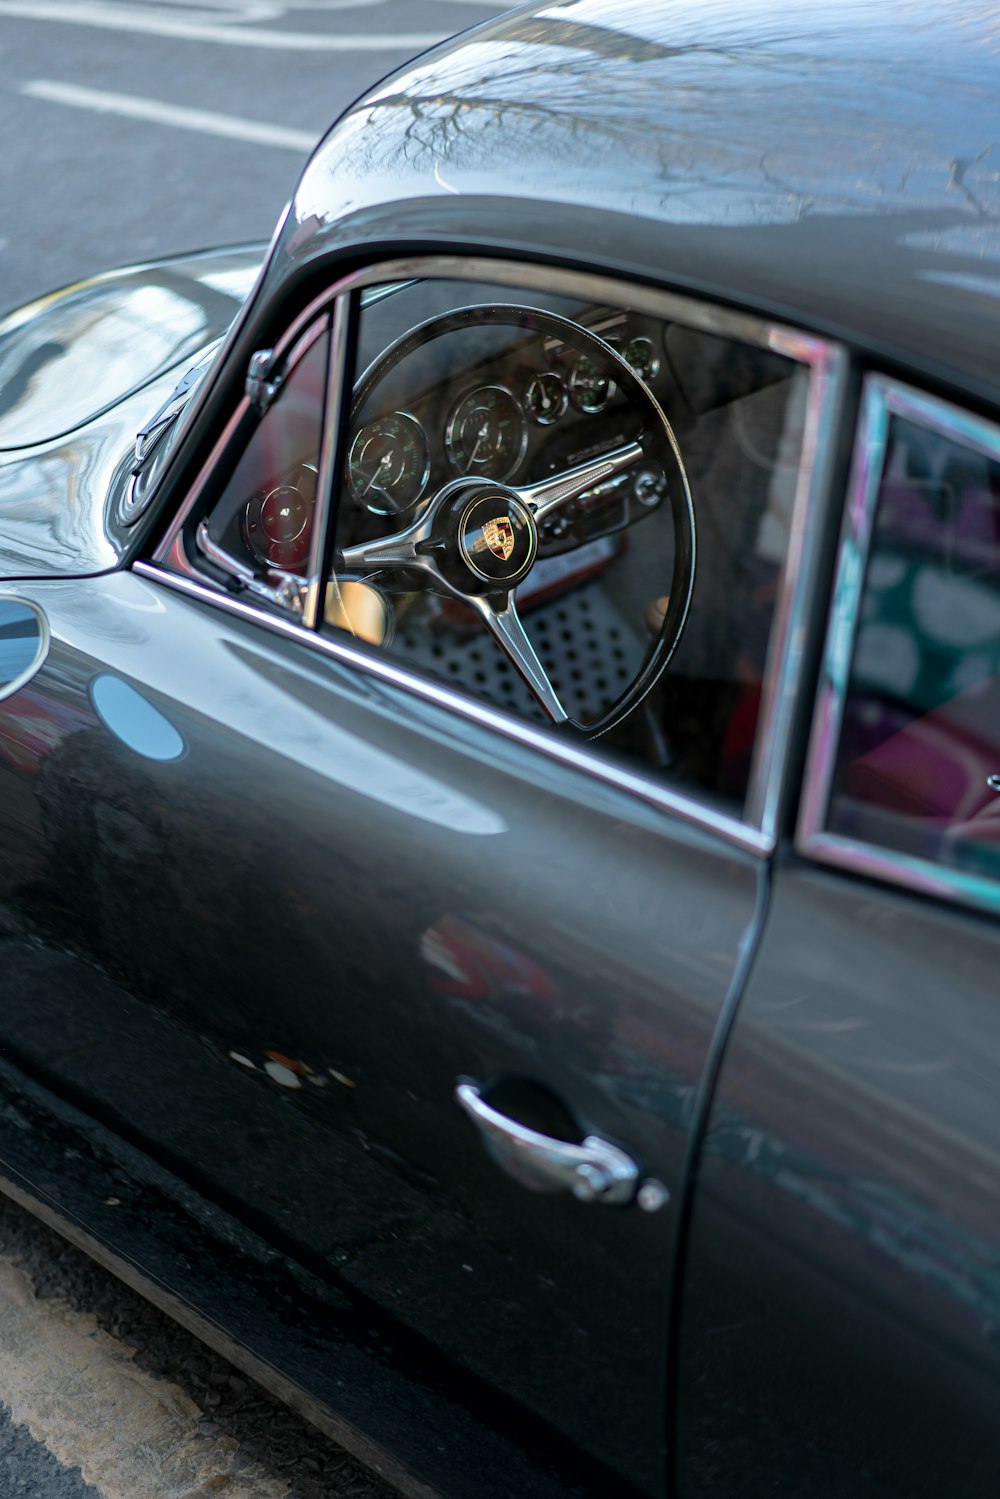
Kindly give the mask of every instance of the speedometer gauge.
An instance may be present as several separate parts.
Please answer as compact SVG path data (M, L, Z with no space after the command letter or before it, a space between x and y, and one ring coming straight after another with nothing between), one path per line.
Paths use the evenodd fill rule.
M415 419L404 413L396 412L360 427L352 439L348 460L348 482L352 496L357 503L376 515L397 515L411 509L419 500L426 486L430 470L428 445L423 429Z
M459 474L480 476L500 482L513 475L525 451L527 432L521 409L511 392L501 385L481 387L462 398L453 409L445 433L445 446L451 464Z

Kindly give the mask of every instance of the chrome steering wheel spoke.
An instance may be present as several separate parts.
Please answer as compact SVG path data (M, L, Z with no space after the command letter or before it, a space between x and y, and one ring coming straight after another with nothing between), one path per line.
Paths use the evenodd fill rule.
M504 600L499 608L497 596L467 596L464 601L476 611L508 659L519 673L554 723L566 722L569 716L560 701L533 647L517 612L514 594L512 590L505 596L498 596Z
M560 506L577 498L582 494L633 466L645 456L643 447L637 442L632 442L589 461L566 470L535 485L516 489L518 496L533 512L536 522L540 522Z
M432 507L427 513L404 530L387 536L360 543L342 550L339 554L340 567L345 571L354 574L406 568L419 568L425 571L436 572L432 562L419 548L432 538L433 530Z

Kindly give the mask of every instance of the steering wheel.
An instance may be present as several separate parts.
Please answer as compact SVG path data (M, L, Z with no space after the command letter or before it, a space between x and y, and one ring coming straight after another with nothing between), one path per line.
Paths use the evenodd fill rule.
M513 303L464 306L415 326L375 359L358 383L352 404L352 428L377 385L415 349L456 330L488 324L512 326L584 351L640 412L644 423L637 439L534 484L516 486L469 474L448 481L422 503L417 519L400 531L338 550L335 571L368 578L372 573L405 571L418 585L456 599L473 609L554 724L568 726L593 739L620 723L650 691L676 651L688 615L695 577L696 528L693 504L679 448L668 419L649 388L614 348L583 326L548 311ZM583 495L644 460L658 463L665 473L674 534L673 565L662 622L635 677L601 718L585 725L571 720L531 643L516 609L515 592L536 563L540 525Z

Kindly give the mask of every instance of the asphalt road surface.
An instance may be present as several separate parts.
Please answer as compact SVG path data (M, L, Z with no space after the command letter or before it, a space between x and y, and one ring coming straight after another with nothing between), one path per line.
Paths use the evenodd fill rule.
M314 141L357 95L419 50L504 8L488 0L190 0L0 0L0 312L107 267L170 253L268 238ZM42 1499L160 1499L177 1494L222 1491L234 1499L387 1499L384 1485L157 1311L23 1212L0 1197L0 1495Z
M314 141L358 94L420 50L505 8L493 0L301 0L288 4L249 0L0 0L0 311L110 266L181 251L269 237Z

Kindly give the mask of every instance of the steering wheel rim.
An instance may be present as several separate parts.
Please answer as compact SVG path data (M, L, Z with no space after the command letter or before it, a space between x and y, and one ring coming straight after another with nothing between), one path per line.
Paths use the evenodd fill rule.
M337 562L350 571L352 560L375 572L389 568L421 568L428 580L424 585L466 603L476 610L497 644L553 722L592 740L602 736L630 715L665 672L680 642L690 609L696 570L697 539L694 507L680 449L669 421L651 390L615 348L588 329L556 313L521 303L469 304L428 319L410 329L371 362L356 385L351 406L350 427L352 431L376 388L406 357L422 346L451 332L486 324L511 326L552 338L596 357L643 418L643 427L629 463L649 453L665 472L673 529L674 551L667 605L658 634L652 638L642 663L625 689L597 720L583 724L566 714L520 620L514 602L515 587L529 574L535 556L514 583L493 592L468 589L419 559L447 543L432 540L433 525L445 507L464 498L461 479L444 485L428 500L422 500L416 522L374 543L338 551ZM571 487L572 475L599 468L605 459L613 463L621 448L537 485L516 486L486 481L485 485L499 501L521 499L535 515L566 502L567 496L552 498L564 479ZM547 496L538 504L530 498L544 492Z

